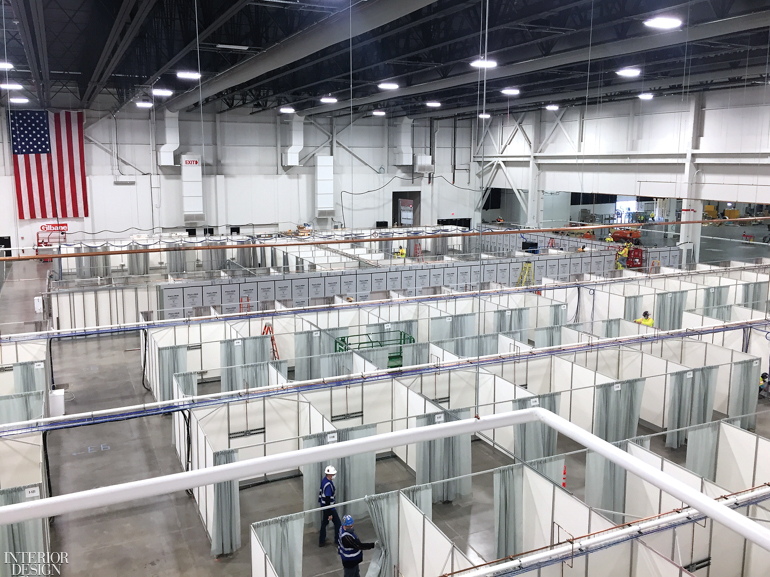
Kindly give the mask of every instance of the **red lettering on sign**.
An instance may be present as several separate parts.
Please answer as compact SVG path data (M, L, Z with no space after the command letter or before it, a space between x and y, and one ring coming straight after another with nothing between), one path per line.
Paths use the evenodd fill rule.
M185 160L184 163L186 165L198 165L198 160Z
M41 225L40 230L45 232L68 231L68 224L63 223L61 224L45 224Z

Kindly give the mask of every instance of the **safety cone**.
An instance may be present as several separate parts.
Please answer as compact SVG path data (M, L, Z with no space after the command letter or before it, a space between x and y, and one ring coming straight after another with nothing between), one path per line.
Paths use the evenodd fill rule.
M566 465L564 465L563 472L563 478L562 487L566 489L566 485L567 471Z

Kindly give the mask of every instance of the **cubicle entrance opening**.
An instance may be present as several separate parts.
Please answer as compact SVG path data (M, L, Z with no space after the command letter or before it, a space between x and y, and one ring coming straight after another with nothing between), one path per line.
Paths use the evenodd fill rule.
M405 191L393 192L392 205L392 221L394 226L400 225L403 226L420 226L420 207L421 193L418 189L417 191ZM411 201L412 209L412 221L410 224L403 219L407 217L402 216L402 200Z

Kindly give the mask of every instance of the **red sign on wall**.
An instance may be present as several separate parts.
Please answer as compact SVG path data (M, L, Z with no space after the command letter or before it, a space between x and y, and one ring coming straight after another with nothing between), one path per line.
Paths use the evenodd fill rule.
M198 165L199 163L199 161L195 159L186 159L184 162L185 165Z
M41 225L40 230L44 232L54 232L59 231L64 232L68 231L68 224L64 223L60 224L45 224Z

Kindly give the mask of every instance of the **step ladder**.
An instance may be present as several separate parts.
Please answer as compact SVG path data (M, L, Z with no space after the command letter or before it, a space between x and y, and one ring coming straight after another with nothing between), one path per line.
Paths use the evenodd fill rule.
M555 240L554 238L550 238L547 245L547 248L555 248Z
M272 360L279 360L278 349L277 351L277 346L272 325L266 324L263 329L262 335L270 335L271 340L272 352Z
M249 299L249 297L244 297L240 298L240 311L241 313L246 312L250 312Z
M518 280L516 286L527 286L534 285L534 278L532 265L531 261L526 261L522 266Z
M414 257L417 261L418 262L424 262L423 255L421 247L421 243L416 243L414 249Z

